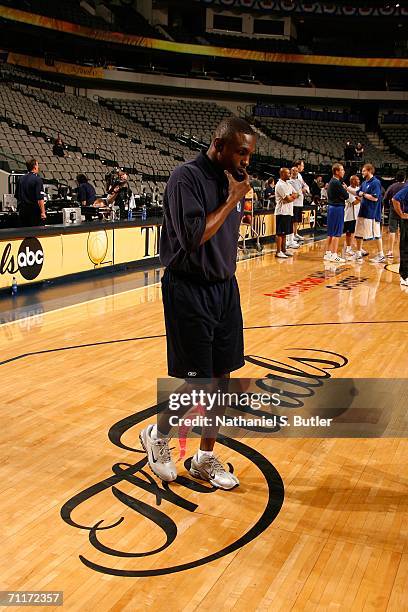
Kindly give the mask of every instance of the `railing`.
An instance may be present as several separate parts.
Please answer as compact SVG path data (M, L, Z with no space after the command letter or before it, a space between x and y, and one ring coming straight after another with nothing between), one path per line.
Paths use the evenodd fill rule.
M22 165L25 169L26 160L21 156L20 155L5 151L4 149L0 149L0 157L4 157L12 159L12 160L22 164Z
M53 132L55 133L55 128L47 125L43 125L39 128L39 132L44 133L50 138L52 138L51 134ZM78 148L78 139L74 137L70 134L68 134L60 130L57 130L57 136L63 135L64 136L74 142L76 148ZM43 132L44 128L51 131L51 133L47 132Z
M6 107L2 106L1 108L5 109L4 110L4 114L2 115L5 119L15 123L17 124L25 125L25 123L21 114L15 111L11 111ZM19 117L21 121L17 121L15 120L15 116ZM13 116L10 115L13 114Z
M113 161L115 165L117 165L116 154L113 152L102 147L97 146L94 152L95 156L97 156L101 159L103 159L107 161ZM101 157L99 153L100 151L104 153L108 153L110 157L104 157L106 156Z

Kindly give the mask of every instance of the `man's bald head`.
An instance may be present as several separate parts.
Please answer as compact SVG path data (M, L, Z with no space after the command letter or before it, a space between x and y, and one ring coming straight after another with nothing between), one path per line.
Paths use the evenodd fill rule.
M287 181L290 177L290 172L289 168L283 167L282 167L279 172L280 178L285 181Z

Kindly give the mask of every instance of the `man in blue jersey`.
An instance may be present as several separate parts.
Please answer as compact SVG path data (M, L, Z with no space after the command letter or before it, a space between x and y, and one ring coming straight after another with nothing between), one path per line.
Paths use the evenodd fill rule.
M361 203L356 225L355 234L357 249L356 257L358 261L363 261L363 255L362 244L363 240L377 240L378 254L369 260L374 263L385 263L387 260L383 252L381 229L382 197L381 182L374 175L375 169L372 164L367 163L363 166L362 173L364 180L358 195L361 199Z
M408 286L408 184L400 190L392 199L392 204L396 213L398 214L401 219L400 238L400 266L399 270L400 276L400 282L401 286Z

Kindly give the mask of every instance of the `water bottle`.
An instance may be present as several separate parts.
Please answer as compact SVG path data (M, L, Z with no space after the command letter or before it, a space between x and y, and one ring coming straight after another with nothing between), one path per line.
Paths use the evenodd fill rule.
M18 286L17 281L15 275L12 280L11 292L13 296L16 296L18 291Z
M142 213L141 217L142 221L146 221L147 217L147 209L146 205L143 205L142 209Z

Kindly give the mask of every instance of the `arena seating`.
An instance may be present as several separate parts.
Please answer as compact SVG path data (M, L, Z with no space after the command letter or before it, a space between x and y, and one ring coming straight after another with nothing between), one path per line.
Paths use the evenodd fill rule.
M27 71L26 69L10 64L0 63L0 81L25 84L47 90L60 91L60 92L64 91L64 86L61 84L53 80L45 78L34 71Z
M232 114L232 110L214 102L149 97L137 99L109 98L91 99L57 91L62 86L31 71L0 64L0 159L5 167L15 171L24 171L24 160L31 156L38 157L44 177L72 185L78 172L84 172L96 186L98 194L105 193L104 177L109 166L116 165L127 168L130 173L132 187L139 190L142 182L150 181L150 190L159 184L163 187L171 171L182 161L192 158L197 150L210 143L214 129L221 119ZM362 142L365 147L365 158L379 167L392 164L406 167L408 126L382 123L383 138L392 150L381 150L380 145L365 133L362 124L337 121L333 122L272 116L248 115L248 119L258 132L256 160L268 163L291 164L295 158L304 157L312 170L329 165L336 159L343 159L345 141ZM60 133L68 149L63 159L52 155L52 143ZM247 110L250 114L254 107L248 106Z
M362 121L362 116L349 110L332 110L326 109L322 110L312 109L304 107L297 107L280 104L266 104L258 103L253 109L253 115L261 117L274 117L286 119L301 119L347 123L358 123Z
M408 113L394 112L389 111L381 116L381 123L386 124L408 124Z
M386 164L404 164L404 160L396 154L384 152L378 149L368 140L362 125L356 124L341 124L337 122L330 122L289 119L280 119L269 117L257 117L252 120L256 125L269 136L273 136L279 139L283 143L300 146L304 150L315 154L318 163L328 165L335 159L343 160L345 142L349 140L355 143L360 142L364 145L365 153L365 159L369 160L378 166Z
M388 145L399 153L404 159L408 160L408 123L398 125L393 125L383 124L381 127L381 134Z
M181 141L192 139L197 142L208 145L216 125L224 118L232 114L230 110L212 102L189 100L175 100L171 101L160 99L149 99L143 100L133 100L109 99L105 102L107 106L134 120L146 125L161 134L166 134ZM273 157L278 160L292 160L301 155L302 151L298 146L286 145L265 135L260 131L257 144L257 156Z
M200 142L209 143L214 129L223 118L233 114L229 110L212 102L181 100L168 101L161 99L149 99L143 100L130 100L110 99L105 102L108 107L119 112L135 121L143 123L159 133L168 135L172 138L183 135L194 137Z
M78 172L85 172L94 183L99 194L104 192L104 177L108 163L128 168L140 184L142 176L159 181L164 180L178 163L194 155L188 147L160 136L145 126L139 124L87 98L53 92L46 92L27 86L11 86L0 82L0 114L3 120L0 130L0 151L7 162L11 155L21 160L33 155L39 158L43 174L47 178L73 183ZM52 142L59 132L69 149L64 159L52 155Z

